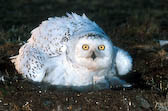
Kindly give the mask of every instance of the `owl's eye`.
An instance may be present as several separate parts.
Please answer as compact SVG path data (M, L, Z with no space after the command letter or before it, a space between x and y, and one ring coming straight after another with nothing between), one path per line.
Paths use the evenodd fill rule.
M105 48L105 46L103 45L99 45L98 48L100 50L104 50Z
M88 50L89 48L90 47L86 44L85 44L81 47L85 50Z

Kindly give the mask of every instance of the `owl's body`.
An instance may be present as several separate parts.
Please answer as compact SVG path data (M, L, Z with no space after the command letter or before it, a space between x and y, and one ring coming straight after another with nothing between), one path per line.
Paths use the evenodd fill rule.
M102 83L109 84L109 83L117 80L119 84L124 85L125 83L116 76L121 75L125 75L131 70L132 66L132 60L128 53L121 49L114 46L113 45L110 39L104 32L96 23L91 21L84 15L80 16L74 13L70 14L67 14L67 17L60 17L50 18L42 23L41 25L33 30L31 37L26 44L23 45L19 51L19 54L13 61L18 72L22 74L26 78L30 79L34 81L40 82L44 81L55 85L72 86L85 86L94 84L98 83Z

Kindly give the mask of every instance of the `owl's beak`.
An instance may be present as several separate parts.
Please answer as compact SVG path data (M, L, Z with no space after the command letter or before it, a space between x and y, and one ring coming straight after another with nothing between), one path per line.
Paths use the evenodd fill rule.
M97 57L94 51L93 52L91 56L91 57L93 60Z

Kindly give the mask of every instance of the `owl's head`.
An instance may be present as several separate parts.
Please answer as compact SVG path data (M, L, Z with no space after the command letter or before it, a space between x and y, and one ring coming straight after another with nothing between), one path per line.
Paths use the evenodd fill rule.
M71 48L73 49L68 48L69 50L69 55L68 55L72 62L73 62L79 66L81 66L93 71L100 70L104 68L110 67L108 66L111 65L113 56L113 46L111 40L108 39L97 35L92 35L90 36L85 36L81 37L76 40L73 41L73 45L71 41Z

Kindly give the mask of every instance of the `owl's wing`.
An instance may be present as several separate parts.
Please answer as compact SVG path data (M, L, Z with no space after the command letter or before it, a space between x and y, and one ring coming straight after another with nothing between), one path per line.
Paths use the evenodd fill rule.
M69 29L63 25L67 23L66 22L65 18L62 18L62 19L55 17L57 18L50 18L42 23L41 25L33 30L32 30L31 34L32 34L30 39L28 41L29 45L30 43L32 47L36 47L35 48L40 50L45 53L49 56L57 56L61 54L64 52L66 47L65 46L67 42L69 39Z
M16 56L12 58L12 61L15 65L15 67L19 73L23 74L24 77L34 81L41 82L43 79L45 75L46 71L45 61L48 59L46 54L45 54L37 49L32 47L30 44L27 43L21 47L19 51L19 55Z
M120 75L124 75L128 73L132 68L132 59L128 52L124 51L124 50L114 46L114 50L116 55L115 59L115 63L117 70L118 74Z

